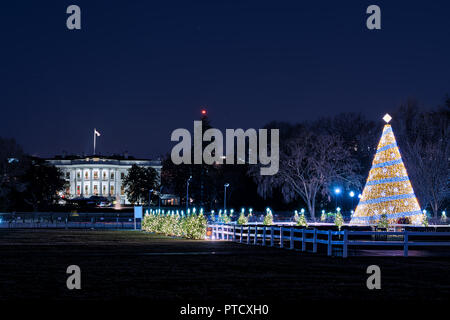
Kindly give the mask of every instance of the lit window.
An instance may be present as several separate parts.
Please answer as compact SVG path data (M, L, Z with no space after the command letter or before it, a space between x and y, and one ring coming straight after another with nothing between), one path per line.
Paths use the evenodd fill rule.
M110 186L110 194L113 195L114 195L114 186Z
M121 195L124 195L125 191L124 193L125 189L124 191L124 187L122 184L121 189Z

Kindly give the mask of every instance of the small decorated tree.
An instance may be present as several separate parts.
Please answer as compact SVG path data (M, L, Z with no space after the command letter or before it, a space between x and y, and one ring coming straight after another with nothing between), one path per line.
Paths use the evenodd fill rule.
M225 213L222 217L222 221L225 225L226 224L230 223L231 220L229 216Z
M441 215L441 221L442 223L446 223L447 222L447 218L446 213L444 210Z
M386 214L382 214L377 226L378 226L378 228L388 229L389 225L389 220L388 222L387 216Z
M238 224L241 225L246 225L248 223L248 219L247 218L243 212L242 211L237 221Z
M299 217L298 222L297 220L297 225L299 226L308 227L308 224L306 218L304 214L301 214Z
M340 232L342 225L343 227L344 221L342 214L339 211L338 213L336 213L334 222L337 227Z
M294 222L298 222L299 218L299 216L297 210L296 210L293 218Z
M327 216L325 212L322 212L320 219L321 222L325 222L327 220Z
M271 212L269 212L265 215L263 223L265 225L272 225L273 223L273 216Z
M425 214L424 212L423 217L422 223L424 227L428 227L429 226L428 217L426 213Z

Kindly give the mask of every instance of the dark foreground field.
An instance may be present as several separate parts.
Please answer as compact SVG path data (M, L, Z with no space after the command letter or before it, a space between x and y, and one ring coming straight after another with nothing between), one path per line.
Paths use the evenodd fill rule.
M449 258L387 257L351 257L346 259L272 248L251 246L222 242L178 240L135 231L13 230L0 230L0 300L18 299L83 300L137 299L141 300L182 303L197 302L220 302L233 303L241 301L291 303L297 301L350 300L354 302L358 300L369 301L375 300L409 302L416 300L448 300L450 296ZM74 264L80 266L82 273L82 289L69 291L66 287L66 267ZM382 273L382 290L368 290L366 286L366 267L373 264L379 265Z

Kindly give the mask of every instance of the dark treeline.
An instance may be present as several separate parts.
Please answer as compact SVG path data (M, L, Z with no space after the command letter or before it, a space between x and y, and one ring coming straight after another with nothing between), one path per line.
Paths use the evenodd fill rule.
M0 211L42 211L52 209L60 197L60 192L63 192L67 186L60 170L53 166L48 164L45 160L29 156L23 152L22 148L12 139L0 139Z

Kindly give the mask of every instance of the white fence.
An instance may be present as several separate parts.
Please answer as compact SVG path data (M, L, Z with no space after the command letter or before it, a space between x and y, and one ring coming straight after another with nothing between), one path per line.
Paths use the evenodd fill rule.
M420 246L434 247L435 246L450 246L450 232L422 232L405 230L400 232L368 231L354 231L348 230L338 231L310 229L280 226L244 225L227 225L216 224L208 226L211 228L211 239L225 240L248 244L285 248L294 250L296 246L301 246L301 251L306 251L308 243L312 244L312 252L316 253L318 249L318 245L323 245L327 247L327 255L331 256L333 252L333 247L342 248L342 257L348 257L348 250L350 246L359 247L394 247L403 247L404 257L408 256L409 247ZM441 239L436 240L436 236Z

